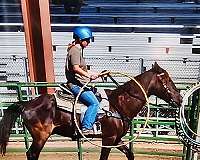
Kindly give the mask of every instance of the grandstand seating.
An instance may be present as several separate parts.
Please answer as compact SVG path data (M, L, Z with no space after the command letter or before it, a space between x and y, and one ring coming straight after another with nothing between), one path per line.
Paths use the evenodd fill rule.
M198 13L200 5L196 4L186 3L181 4L179 3L169 3L171 2L166 3L166 1L161 3L158 0L157 3L135 3L132 1L93 1L89 0L91 1L86 1L87 5L83 6L81 9L80 14L63 14L55 13L51 12L52 20L53 23L72 23L72 18L68 17L75 17L78 21L74 23L93 24L182 24L186 25L191 24L191 20L194 25L198 25L200 17ZM51 9L55 11L55 7ZM62 9L59 10L62 11Z
M69 14L65 13L64 5L60 4L50 3L51 23L54 24L67 24L71 23L88 24L108 24L135 25L185 25L190 25L194 26L199 25L200 21L200 4L196 3L185 3L188 2L192 2L188 0L184 3L179 3L175 0L153 0L149 1L145 0L98 0L85 0L85 5L82 6L79 14ZM20 4L20 0L14 0L6 1L0 0L0 23L23 23ZM66 27L62 27L52 27L52 31L68 31ZM7 27L6 31L12 31L21 30L21 27L19 25L16 27ZM6 27L0 26L0 30L5 30ZM99 31L97 27L96 30L100 32L102 28ZM127 28L123 31L126 32Z

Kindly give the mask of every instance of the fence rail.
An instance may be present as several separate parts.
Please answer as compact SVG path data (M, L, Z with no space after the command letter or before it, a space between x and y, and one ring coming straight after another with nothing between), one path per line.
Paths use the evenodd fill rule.
M151 137L157 137L157 140L162 139L162 137L158 137L164 135L163 139L164 137L165 139L167 134L169 140L172 134L171 138L174 139L175 133L175 125L174 121L175 113L174 109L170 109L167 104L160 101L157 97L153 97L149 100L151 100L151 105L150 113L151 117L149 122L148 124L148 128L144 131ZM4 116L3 115L3 112L8 106L17 101L27 101L34 98L38 96L38 88L41 87L46 87L55 89L59 89L58 85L60 84L58 83L50 83L40 82L37 82L33 83L0 83L0 88L7 88L12 87L15 89L15 93L12 93L12 98L9 93L5 94L0 94L0 117ZM147 109L145 106L143 109L133 121L133 122L134 129L133 127L134 134L143 123L144 125L144 120L146 115ZM15 126L12 131L12 134L14 134L18 135L24 133L23 130L22 125L20 121L16 121ZM111 85L107 83L103 85L97 83L96 86L99 87L108 88L112 88L116 85ZM184 88L181 89L185 89L191 85L192 84L185 84Z

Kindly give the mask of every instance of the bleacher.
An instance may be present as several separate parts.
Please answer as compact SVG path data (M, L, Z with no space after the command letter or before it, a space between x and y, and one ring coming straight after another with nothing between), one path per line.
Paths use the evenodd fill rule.
M131 25L122 28L124 32L138 31L138 32L142 31L163 32L163 30L158 28L153 30L154 27L139 27L140 30L135 29L135 27L130 27L133 25L181 25L187 28L190 26L198 26L200 23L200 5L197 0L195 4L188 0L182 3L176 0L153 0L149 1L145 0L93 0L85 0L80 9L80 13L67 13L66 8L72 8L75 6L64 6L67 4L60 3L56 3L56 0L52 0L50 3L50 11L51 17L52 31L68 31L72 28L65 24L89 24L116 25ZM13 31L22 30L22 25L16 24L16 26L7 24L6 28L6 23L21 23L23 22L20 4L20 0L14 0L6 1L0 0L0 30L4 31ZM119 31L118 27L112 27L112 28L103 26L104 31ZM188 31L184 28L185 29L178 29L174 30L170 29L167 31L170 32L175 31L179 33L185 33ZM96 27L95 30L98 31L102 31L102 27ZM193 32L197 32L195 29ZM1 24L4 23L5 25Z
M140 32L165 32L172 33L170 32L188 33L187 26L194 26L199 25L200 20L199 11L200 5L197 3L179 3L175 0L165 1L161 1L157 0L153 1L147 1L117 0L116 1L110 0L104 1L96 0L85 0L85 5L82 6L79 14L65 14L62 9L63 5L51 6L51 19L53 24L62 24L58 27L53 27L53 29L61 31L67 31L68 27L63 27L70 23L87 24L97 24L102 27L96 27L95 30L98 31L119 32L120 30L123 32L133 32L131 31ZM181 25L185 27L181 29L162 29L151 27L137 27L137 25L145 25L143 26L152 25ZM118 28L116 27L109 28L104 25L127 25L127 27ZM56 14L55 10L58 11ZM58 7L60 9L55 9ZM192 32L196 32L195 30Z

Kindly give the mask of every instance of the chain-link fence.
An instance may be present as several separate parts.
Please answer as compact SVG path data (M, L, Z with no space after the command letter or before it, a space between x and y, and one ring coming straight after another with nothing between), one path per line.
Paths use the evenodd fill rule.
M0 58L0 82L28 82L27 62L27 58L23 57L19 58L20 57L12 56L14 57L4 58ZM11 86L9 87L1 87L0 90L1 95L0 96L1 98L5 96L6 97L6 94L9 94L9 97L7 98L4 98L4 100L7 99L8 103L9 102L14 99L17 100L16 95L16 88Z
M11 58L0 58L0 81L4 81L8 82L12 81L13 82L26 82L27 80L26 66L26 62L27 62L25 57L17 58L19 57L14 56Z
M194 61L181 59L171 60L164 60L136 59L128 57L126 58L86 58L87 63L89 69L95 71L100 72L103 70L109 70L115 72L115 71L119 72L126 73L132 76L135 76L139 74L146 69L147 70L151 68L152 64L156 61L163 68L168 71L175 82L189 83L193 82L194 83L200 80L200 60ZM54 64L55 62L55 68L56 80L59 81L65 81L64 71L65 59L55 59ZM116 80L122 82L126 80L124 77L117 77Z
M115 72L120 72L128 74L132 76L135 76L141 73L142 71L150 69L152 65L156 61L163 68L168 71L172 78L174 82L190 83L194 83L200 80L200 60L175 59L171 60L146 59L136 59L129 57L121 58L85 58L88 65L88 69L92 71L100 72L104 70L109 70ZM0 81L9 82L27 82L29 78L28 76L27 61L26 57L17 57L13 56L12 58L0 58ZM65 64L65 58L54 58L54 62L55 80L57 82L66 82L64 70ZM116 77L116 81L123 82L127 79L123 77Z
M180 82L187 83L196 82L200 80L200 60L196 60L191 61L186 59L179 60L181 59L178 59L174 60L145 60L144 65L145 67L146 65L148 69L150 68L154 61L157 61L159 65L163 68L168 71L172 78L175 82Z

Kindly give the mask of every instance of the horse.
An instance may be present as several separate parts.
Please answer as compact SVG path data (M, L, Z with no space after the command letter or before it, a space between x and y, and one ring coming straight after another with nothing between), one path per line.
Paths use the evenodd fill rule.
M8 143L11 129L17 117L21 115L24 124L31 135L33 140L31 145L26 153L27 160L38 160L41 151L46 142L51 135L56 134L66 137L70 137L73 138L74 134L75 126L73 122L73 113L58 108L57 105L54 94L45 94L26 102L17 102L6 109L3 117L0 123L0 151L3 156L6 152L6 147ZM144 94L134 80L130 80L114 89L106 89L105 91L108 97L110 112L118 112L121 118L103 116L100 120L102 132L101 137L103 146L114 146L123 143L122 138L128 132L130 122L140 111L146 103L146 100ZM164 100L172 106L176 107L180 106L182 102L182 98L179 92L167 71L162 68L155 62L152 66L152 68L135 77L135 78L142 86L148 97L154 95ZM116 148L126 155L128 160L134 160L134 153L125 145L121 145ZM112 149L107 147L102 147L99 160L107 160ZM77 113L77 120L80 126L80 114Z

